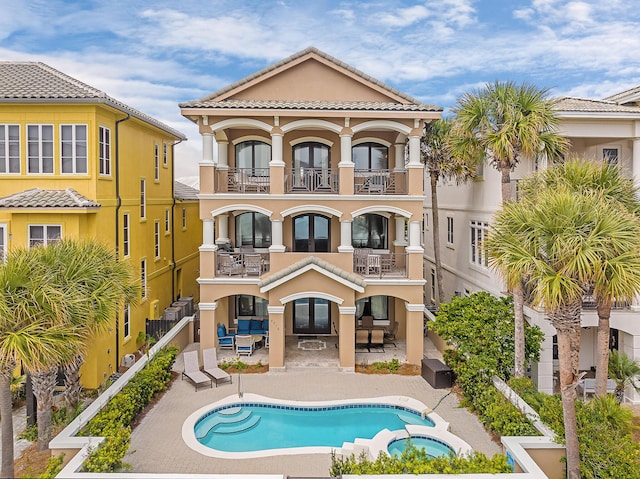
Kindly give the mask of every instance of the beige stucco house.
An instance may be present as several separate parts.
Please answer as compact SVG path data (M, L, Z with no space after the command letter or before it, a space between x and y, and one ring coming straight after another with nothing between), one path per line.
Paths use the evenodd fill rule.
M373 317L373 330L398 323L398 336L406 341L406 362L419 364L423 356L423 269L422 258L423 166L420 162L419 143L425 123L441 118L441 108L419 102L316 49L308 48L206 97L180 104L182 114L198 124L203 142L203 157L200 166L200 217L203 222L203 243L200 249L200 348L217 346L218 324L231 328L239 326L239 320L254 319L251 329L262 328L268 338L270 368L287 367L286 337L339 336L335 354L342 369L354 369L356 330Z

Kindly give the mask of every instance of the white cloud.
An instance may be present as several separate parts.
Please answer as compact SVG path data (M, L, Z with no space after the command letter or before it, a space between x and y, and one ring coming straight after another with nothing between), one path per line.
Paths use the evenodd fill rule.
M381 15L379 21L381 24L393 27L405 27L411 25L429 17L430 13L428 9L421 5L416 5L416 6L400 9L394 12Z

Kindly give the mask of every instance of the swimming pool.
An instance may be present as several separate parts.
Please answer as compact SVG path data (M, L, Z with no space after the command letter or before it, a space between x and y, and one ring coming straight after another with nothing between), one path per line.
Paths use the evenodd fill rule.
M449 445L437 439L425 436L412 436L410 438L411 444L418 449L424 449L427 455L431 457L448 456L450 453L455 452ZM406 449L409 439L396 439L391 442L388 447L388 451L390 455L400 456Z
M399 430L406 432L406 427L416 427L429 430L446 428L446 423L422 403L414 399L398 396L337 401L307 402L278 400L246 393L241 400L235 395L194 412L183 425L183 437L188 446L203 454L214 457L235 458L258 457L281 454L325 453L341 448L346 444L370 442L382 431Z

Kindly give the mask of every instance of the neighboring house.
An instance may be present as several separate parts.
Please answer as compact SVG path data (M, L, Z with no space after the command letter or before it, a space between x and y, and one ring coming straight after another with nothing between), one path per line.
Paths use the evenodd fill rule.
M372 316L375 327L399 322L398 336L406 340L406 361L418 365L423 357L423 283L421 232L423 201L423 166L420 162L419 143L425 123L441 118L441 108L423 104L316 49L309 48L201 99L180 104L182 114L197 124L203 139L203 157L200 167L200 209L203 226L203 243L200 249L200 348L216 346L217 324L234 327L238 318L246 317L260 320L269 337L269 367L286 368L285 337L339 335L336 360L343 369L355 368L355 332L363 316ZM214 156L214 138L218 149Z
M178 298L193 297L196 305L199 298L199 288L196 280L198 276L199 264L199 248L202 243L202 224L200 218L198 190L181 182L180 180L175 180L174 188L175 207L171 216L168 230L165 221L165 235L171 235L174 263L174 282L171 297Z
M138 334L145 331L145 319L158 319L183 289L186 295L196 294L194 259L202 230L194 218L188 225L193 236L188 243L180 244L178 256L173 252L174 229L186 237L182 228L174 228L173 172L174 144L185 139L183 134L97 90L42 63L28 62L0 62L0 249L48 244L61 238L97 238L114 247L120 260L130 262L141 279L143 289L141 305L121 310L112 329L95 340L81 371L83 386L94 389L117 370L123 356L136 351ZM187 209L194 209L189 198ZM186 251L188 244L194 251Z
M501 204L500 175L495 168L485 165L480 176L467 184L458 186L451 182L441 182L439 186L439 203L444 289L448 300L455 295L467 295L484 289L496 295L504 294L505 287L498 275L487 266L487 259L481 247L495 213ZM635 106L640 98L640 87L603 100L560 98L556 106L557 113L561 120L560 132L570 140L571 146L569 154L619 164L629 176L640 182L640 107ZM635 359L640 359L640 302L636 300L631 304L615 304L611 317L611 346L622 350ZM554 329L541 311L525 308L525 315L530 323L540 326L545 334L540 362L532 366L532 376L541 391L552 392L554 387L554 374L557 370L557 348ZM596 364L597 316L593 297L586 296L583 303L580 369L589 370ZM431 224L432 217L430 197L425 198L425 276L427 283L425 290L425 303L435 302L435 268ZM523 159L512 173L512 189L517 196L517 181L547 166L544 160ZM635 402L640 402L640 395L629 389L628 395Z

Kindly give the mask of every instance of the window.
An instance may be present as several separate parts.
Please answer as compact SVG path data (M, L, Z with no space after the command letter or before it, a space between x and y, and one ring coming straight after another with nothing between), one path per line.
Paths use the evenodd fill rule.
M29 225L29 247L33 247L41 245L46 246L51 243L59 241L61 237L61 225Z
M166 142L164 142L163 145L163 166L166 167L168 166L168 146Z
M235 153L236 167L241 169L248 170L250 174L263 175L268 174L269 162L271 158L271 147L269 144L259 141L247 141L239 143L235 147ZM262 170L256 172L255 169Z
M235 222L236 230L236 247L247 246L257 248L266 248L271 246L271 223L267 215L259 213L249 212L238 215Z
M87 125L61 125L60 129L61 141L61 173L66 174L87 174Z
M128 304L124 306L123 323L123 335L125 339L130 337L130 305Z
M186 208L182 208L182 229L185 230L187 229L187 212Z
M140 265L140 269L141 291L141 298L144 299L147 297L147 263L146 259L142 259Z
M387 249L388 241L388 218L377 214L367 214L355 217L352 223L352 245L356 248Z
M330 160L330 150L328 146L320 143L312 142L304 142L293 147L293 162L294 170L293 187L314 191L318 189L331 188L331 180L329 172Z
M111 176L111 158L110 139L111 141L110 133L110 129L100 126L99 129L99 174L105 176Z
M53 173L53 125L27 125L27 172L32 174L45 173Z
M436 270L432 267L430 271L431 281L430 287L431 295L431 299L430 297L431 302L435 303L436 297Z
M154 255L155 259L159 259L160 255L160 222L155 220L154 225Z
M0 224L0 263L4 263L6 261L7 243L7 224Z
M19 125L0 125L0 173L20 173L20 132Z
M352 148L352 159L355 165L355 170L379 170L388 168L388 149L386 146L371 142L370 142L357 145Z
M267 309L268 305L268 300L258 297L250 295L237 295L235 303L236 317L241 316L254 316L268 318L268 313Z
M129 213L124 213L123 216L123 256L127 258L130 254L130 217Z
M454 224L453 217L447 217L447 244L449 245L453 245L454 241Z
M140 215L141 219L145 219L146 217L146 180L141 178L140 183Z
M388 305L388 296L378 295L357 300L355 301L356 311L356 317L359 321L363 316L371 316L375 320L389 320L388 313L389 308Z
M157 183L158 182L160 178L159 166L159 145L155 143L154 148L154 179Z
M296 252L330 252L330 218L316 214L304 214L293 218L293 231L294 241L293 250Z
M603 161L609 164L613 165L617 165L619 160L619 152L618 148L603 148Z
M470 257L471 263L484 267L488 266L488 260L484 244L488 231L488 223L479 221L471 221L470 226Z
M165 234L170 234L171 230L170 211L171 210L167 209L165 211Z
M328 334L331 332L330 303L328 300L319 298L304 298L293 301L293 330L294 334Z

